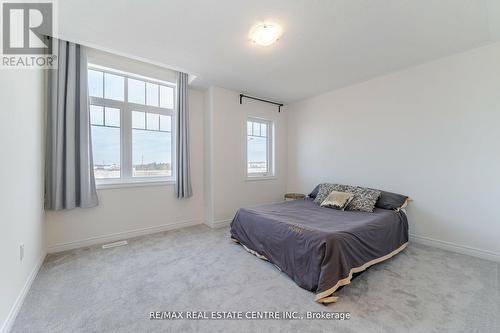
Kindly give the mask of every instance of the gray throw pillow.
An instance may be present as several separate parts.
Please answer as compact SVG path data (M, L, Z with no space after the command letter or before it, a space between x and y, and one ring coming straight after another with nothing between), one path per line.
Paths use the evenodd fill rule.
M380 190L381 194L376 204L376 207L379 208L392 210L396 210L401 208L406 202L408 198L408 196L390 192Z
M313 199L315 199L318 193L319 189L319 186L321 185L317 185L308 196Z

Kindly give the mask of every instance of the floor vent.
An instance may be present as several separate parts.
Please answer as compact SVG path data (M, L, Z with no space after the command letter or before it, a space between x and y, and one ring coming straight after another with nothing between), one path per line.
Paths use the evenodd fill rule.
M128 244L128 242L124 240L125 241L120 241L106 244L102 245L102 248L105 249L116 247L123 246Z

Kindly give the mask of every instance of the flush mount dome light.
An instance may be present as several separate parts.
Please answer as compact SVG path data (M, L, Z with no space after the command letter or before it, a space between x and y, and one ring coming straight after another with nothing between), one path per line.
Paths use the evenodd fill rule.
M265 23L260 23L252 27L249 33L249 38L255 43L264 46L268 46L272 44L278 40L282 34L282 29L280 25L276 23L269 22Z

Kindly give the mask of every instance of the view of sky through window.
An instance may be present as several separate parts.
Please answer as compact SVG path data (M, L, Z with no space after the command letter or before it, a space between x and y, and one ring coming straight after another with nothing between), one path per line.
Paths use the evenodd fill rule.
M149 82L117 74L113 74L97 69L89 69L88 73L89 87L89 95L93 103L90 107L90 112L94 170L96 179L117 178L123 177L122 154L128 154L132 162L132 166L125 166L128 173L135 177L159 177L172 176L172 110L174 106L174 88L162 84ZM122 128L124 115L132 120L131 128ZM122 142L123 135L132 137ZM138 109L143 111L134 111Z
M269 171L268 139L269 132L266 123L251 121L247 121L247 171L249 174L254 173L265 173Z

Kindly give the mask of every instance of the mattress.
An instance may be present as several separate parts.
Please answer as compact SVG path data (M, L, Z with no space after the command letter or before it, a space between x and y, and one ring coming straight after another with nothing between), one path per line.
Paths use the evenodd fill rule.
M333 296L334 292L342 286L349 284L354 274L364 270L372 265L388 259L401 251L408 245L408 221L404 212L376 208L372 213L353 211L341 211L329 208L321 207L309 199L305 199L264 205L252 208L239 209L231 224L231 238L242 245L250 252L271 262L290 277L301 287L315 293L317 302L326 303L337 301L337 297Z

